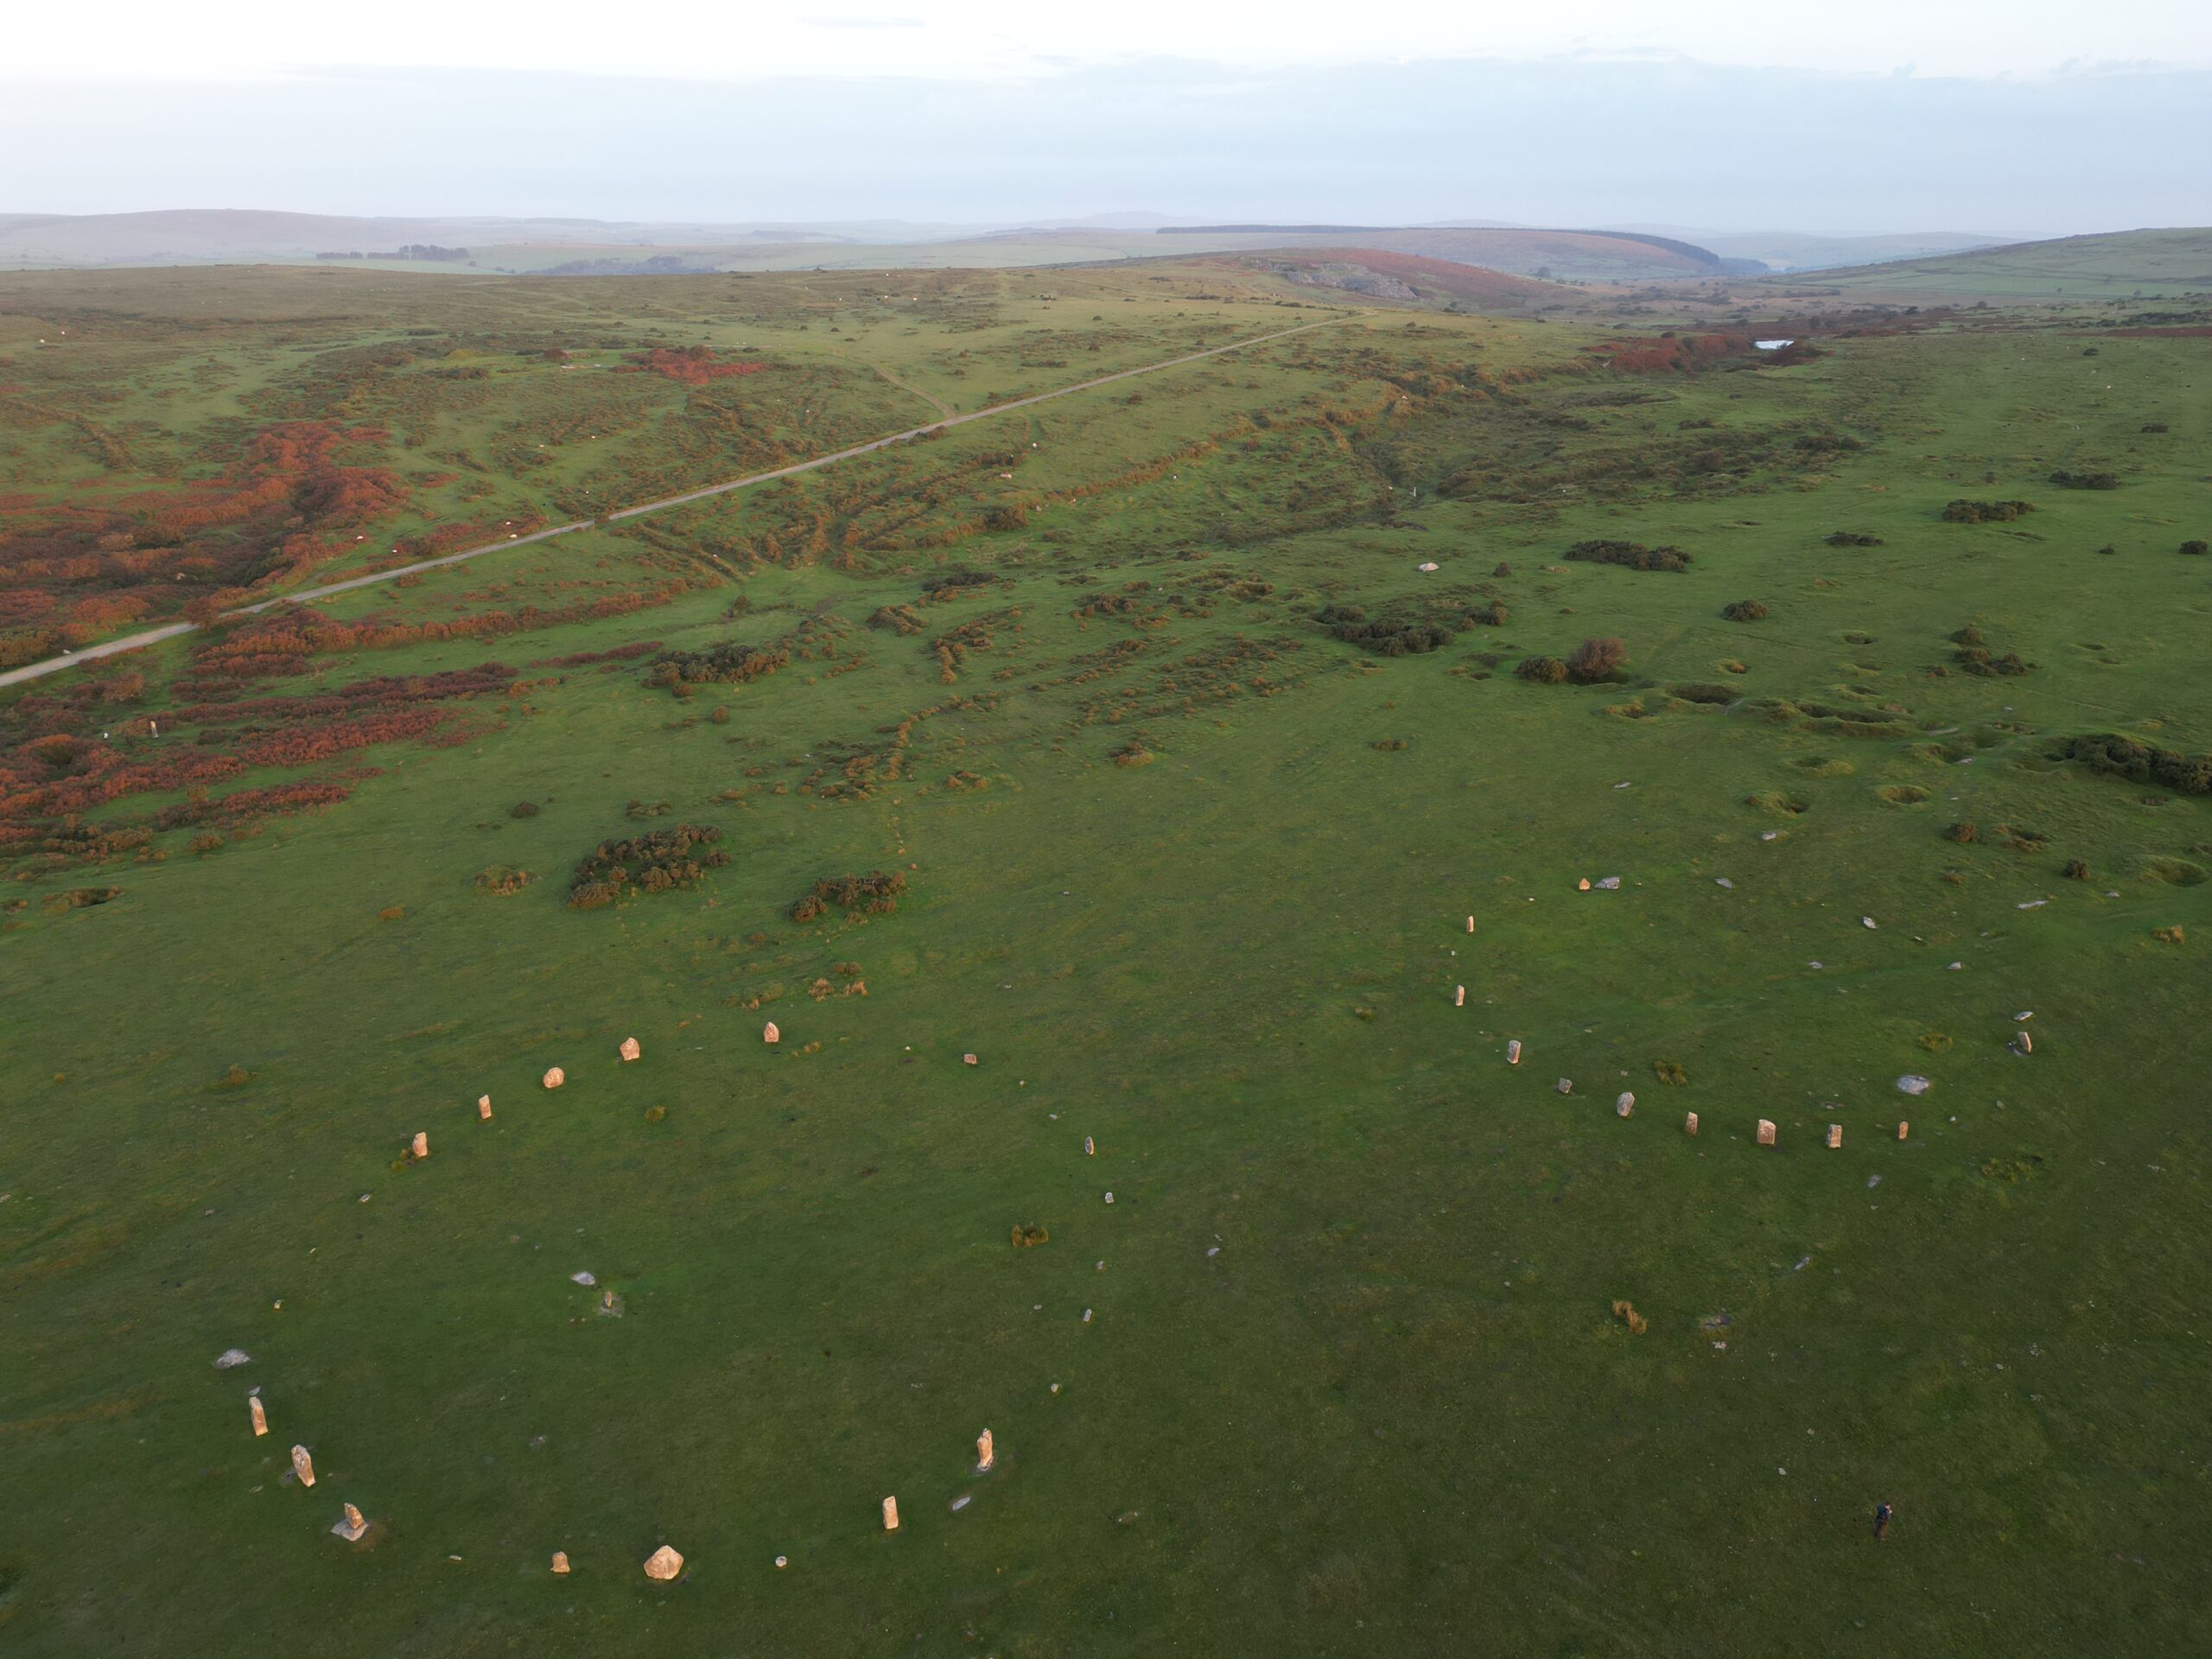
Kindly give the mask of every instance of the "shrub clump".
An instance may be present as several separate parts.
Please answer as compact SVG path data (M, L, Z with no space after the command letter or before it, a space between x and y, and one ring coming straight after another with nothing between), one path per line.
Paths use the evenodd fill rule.
M1554 684L1563 683L1568 678L1568 665L1560 658L1546 656L1535 656L1524 658L1516 664L1514 672L1517 677L1540 684Z
M515 819L524 819L537 816L541 810L538 804L531 801L524 800L516 804L509 809L509 816Z
M1885 544L1882 537L1866 533L1837 531L1824 538L1826 544L1836 547L1863 547L1879 546Z
M764 677L788 665L791 658L786 651L722 643L699 652L663 652L646 671L645 684L657 688L699 683L744 683Z
M2062 469L2052 472L2049 481L2058 487L2092 490L2112 490L2120 487L2120 480L2117 474L2109 471L2089 472L2075 472Z
M1655 1075L1661 1083L1672 1085L1686 1084L1688 1081L1687 1074L1683 1067L1673 1061L1662 1058L1652 1061Z
M1975 500L1961 498L1953 499L1942 511L1941 517L1946 522L1974 524L1989 522L2011 522L2036 510L2031 504L2020 500Z
M505 865L494 865L479 872L472 881L475 891L496 896L509 896L518 892L537 879L533 872Z
M849 875L818 880L810 893L795 903L791 911L791 920L803 923L817 919L834 906L852 913L887 914L896 910L899 897L907 884L904 872L876 870L863 875Z
M1316 619L1333 638L1389 657L1429 653L1450 643L1455 633L1475 626L1504 626L1510 616L1502 602L1493 600L1484 603L1451 607L1426 607L1419 613L1402 603L1387 606L1371 619L1364 607L1353 604L1328 603L1316 613Z
M886 605L873 612L867 620L867 626L874 629L893 631L902 637L922 632L926 626L918 612L910 605Z
M2203 556L2212 551L2212 543L2203 539L2192 539L2183 541L2178 549L2179 553L2188 556Z
M2055 758L2074 760L2088 767L2139 784L2153 784L2185 795L2212 795L2212 754L2190 755L2151 745L2115 733L2079 736L2061 745Z
M1569 655L1565 664L1567 677L1577 683L1593 683L1611 677L1627 659L1627 650L1623 641L1612 637L1586 637Z
M1745 599L1732 603L1723 607L1720 614L1726 620L1738 622L1747 622L1764 620L1770 613L1768 607L1756 599Z
M2063 873L2067 879L2079 880L2088 880L2091 874L2090 868L2085 861L2077 858L2067 860Z
M649 832L639 836L604 841L580 861L571 880L569 906L585 910L613 904L636 893L653 893L696 886L706 870L728 864L730 855L715 846L722 837L720 829L680 823L670 829Z
M1011 1229L1011 1241L1014 1248L1023 1249L1040 1246L1049 1242L1049 1233L1042 1224L1018 1224Z
M1972 821L1961 821L1950 823L1944 831L1945 838L1961 844L1973 844L1980 842L1979 824Z
M1638 571L1684 572L1693 560L1691 555L1671 543L1654 548L1635 542L1605 539L1579 541L1568 549L1564 556L1570 561L1616 565Z

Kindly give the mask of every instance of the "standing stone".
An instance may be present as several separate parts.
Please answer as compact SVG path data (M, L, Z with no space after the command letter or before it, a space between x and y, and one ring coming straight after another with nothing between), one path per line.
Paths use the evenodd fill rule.
M1909 1135L1909 1122L1901 1121L1897 1127L1897 1138L1901 1141L1905 1141Z
M410 1150L411 1156L416 1160L425 1160L429 1156L427 1132L418 1132L414 1135Z
M1506 1058L1509 1065L1518 1065L1522 1052L1522 1043L1517 1039L1512 1039L1508 1042L1506 1049Z
M1631 1115L1634 1108L1635 1097L1632 1092L1623 1091L1618 1097L1615 1107L1617 1116L1625 1118Z
M1476 931L1475 918L1471 915L1466 918L1466 932L1471 935Z
M2032 1040L2028 1032L2023 1028L2015 1033L2013 1046L2016 1052L2024 1056L2031 1054L2033 1051Z
M552 1555L550 1571L555 1575L567 1576L570 1571L569 1559L564 1551L555 1551Z
M291 1449L290 1457L295 1474L303 1486L311 1488L315 1484L315 1478L310 1455L303 1446L296 1445Z
M624 1039L618 1050L620 1057L624 1063L638 1061L641 1055L641 1046L633 1036Z
M1454 1007L1465 1007L1465 988L1463 985L1455 987L1454 996Z
M1581 878L1578 883L1578 891L1587 892L1591 890L1591 883L1587 878Z
M480 1120L487 1122L493 1119L493 1112L491 1098L488 1095L480 1096L477 1103Z
M352 1502L342 1503L342 1518L330 1529L331 1532L351 1542L359 1541L368 1529L367 1523L361 1511Z
M896 1496L889 1496L882 1500L881 1508L883 1529L887 1532L898 1530L899 1522Z
M1684 1127L1686 1135L1695 1137L1699 1131L1699 1119L1697 1112L1693 1111L1687 1113Z
M668 1581L676 1579L683 1569L683 1557L671 1547L664 1544L651 1555L644 1565L644 1572L648 1578L658 1581Z
M1758 1121L1757 1135L1758 1145L1772 1146L1777 1145L1777 1131L1775 1123L1771 1121L1762 1119Z
M995 1460L994 1438L991 1431L987 1427L980 1435L976 1442L977 1456L976 1471L980 1473L990 1471Z
M1084 1149L1086 1156L1095 1155L1095 1141L1093 1138L1088 1135L1084 1138Z
M1830 1124L1827 1129L1826 1144L1829 1149L1840 1149L1842 1144L1843 1129L1841 1124Z
M264 1407L258 1396L249 1396L249 1410L253 1433L257 1438L264 1436L269 1432Z
M977 1054L971 1052L967 1052L963 1054L963 1064L970 1066L974 1066L979 1064Z
M563 1069L556 1065L550 1068L544 1073L542 1080L543 1087L548 1090L557 1090L564 1084L565 1076Z
M1573 1086L1571 1078L1560 1077L1554 1086L1556 1091L1563 1096L1571 1095Z
M764 1044L775 1045L779 1041L780 1034L779 1029L774 1022L771 1021L763 1026L762 1039Z

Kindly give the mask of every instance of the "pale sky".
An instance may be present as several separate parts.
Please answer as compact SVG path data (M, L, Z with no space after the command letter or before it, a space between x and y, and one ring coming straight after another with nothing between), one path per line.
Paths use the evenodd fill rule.
M794 0L772 6L716 0L371 0L370 3L302 4L296 0L110 0L96 11L49 4L12 9L4 45L7 79L86 80L268 78L335 67L473 68L736 80L788 75L997 79L1161 57L1256 68L1478 57L1655 54L1726 65L1949 76L2038 75L2095 64L2212 67L2212 3L2200 0L1395 0L1389 5L1237 0Z
M1330 1L781 0L775 10L723 0L109 0L97 10L18 4L0 32L0 215L231 207L336 214L559 216L620 220L1017 222L1137 209L1214 222L1403 224L1464 218L1556 226L1656 225L1860 233L1941 231L2016 237L2212 221L2212 0L1521 0Z

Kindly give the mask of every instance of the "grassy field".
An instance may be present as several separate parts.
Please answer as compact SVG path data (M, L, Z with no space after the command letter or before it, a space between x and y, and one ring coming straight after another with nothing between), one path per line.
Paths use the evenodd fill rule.
M505 517L727 467L1311 319L1333 326L687 508L200 634L7 695L0 1033L0 1646L11 1655L161 1654L2190 1654L2212 1647L2204 1112L2212 821L2211 560L2202 337L2126 334L2126 308L1837 331L1792 364L1586 322L1330 308L1262 276L1172 265L1100 271L549 283L238 271L0 279L11 524L192 475L300 399L323 354L433 327L446 353L363 368L337 412L469 461L378 450L417 483L374 535L429 535L453 469ZM728 861L591 909L567 902L595 847L703 826ZM696 383L549 365L555 341L584 364L700 345L823 388L818 417L763 404L768 372ZM1516 665L1611 636L1627 661L1596 683L1541 683ZM2100 734L2177 755L2159 782L2061 757ZM1681 550L1685 569L1600 563L1608 543ZM77 416L130 437L125 471L97 461ZM2009 520L1947 521L1958 499L2032 505ZM687 1558L673 1585L639 1571L663 1542ZM346 1501L372 1523L359 1545L328 1535ZM73 359L24 342L68 326Z

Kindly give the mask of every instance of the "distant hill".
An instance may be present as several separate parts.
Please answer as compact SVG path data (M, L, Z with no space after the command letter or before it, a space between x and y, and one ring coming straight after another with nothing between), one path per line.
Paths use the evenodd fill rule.
M1331 289L1368 298L1452 305L1476 309L1515 309L1541 302L1572 299L1575 291L1562 285L1449 260L1373 249L1351 248L1322 251L1287 249L1217 257L1209 261L1268 270L1299 285Z
M1417 255L1547 279L1613 283L1715 276L1726 270L1721 257L1707 249L1667 237L1621 232L1470 227L1363 228L1325 226L1226 226L1166 229L1157 233L1160 242L1198 251L1194 245L1211 244L1216 248L1275 245L1357 247Z
M1800 287L1813 284L1859 297L1891 299L1910 302L2128 297L2199 293L2212 296L2212 228L2176 228L2133 231L2005 245L1936 258L1919 258L1834 270L1795 273L1773 283Z
M1947 232L1844 237L1786 232L1709 232L1675 226L1619 227L1679 236L1726 258L1755 261L1777 271L1837 268L1911 258L1935 257L2006 245L2010 238Z

